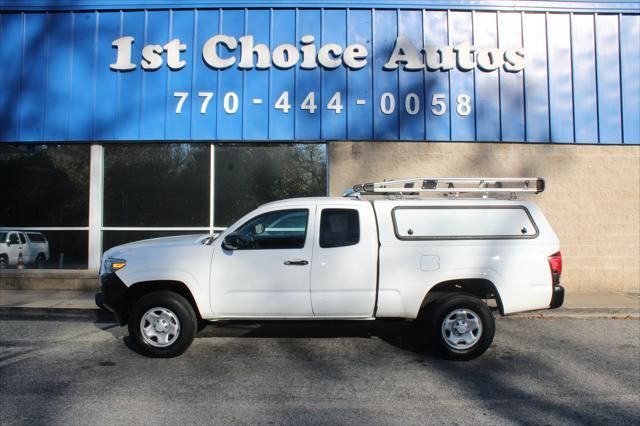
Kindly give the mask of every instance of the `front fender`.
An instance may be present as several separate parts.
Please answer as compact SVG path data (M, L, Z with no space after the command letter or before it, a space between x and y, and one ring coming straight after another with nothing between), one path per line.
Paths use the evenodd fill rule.
M127 287L131 287L138 283L158 281L176 281L184 284L191 294L196 304L199 311L204 318L211 310L208 294L208 287L206 283L200 284L194 275L187 271L176 269L161 269L145 270L127 271L126 267L116 272L118 276Z

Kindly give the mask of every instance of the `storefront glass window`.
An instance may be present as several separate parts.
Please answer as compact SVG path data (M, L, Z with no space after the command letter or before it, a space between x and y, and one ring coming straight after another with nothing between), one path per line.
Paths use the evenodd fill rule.
M210 148L208 144L137 144L123 145L105 145L104 164L104 198L103 225L109 227L209 226Z
M0 192L0 269L86 269L88 264L88 221L90 146L69 144L60 145L0 144L0 181L2 185ZM37 227L47 227L43 231Z
M322 144L252 145L239 144L215 146L215 177L214 220L215 226L225 227L230 225L249 211L266 202L287 198L309 196L326 196L326 145Z
M0 227L33 227L37 226L56 227L72 227L87 226L88 220L90 145L20 145L0 144L0 181L2 185L0 204Z

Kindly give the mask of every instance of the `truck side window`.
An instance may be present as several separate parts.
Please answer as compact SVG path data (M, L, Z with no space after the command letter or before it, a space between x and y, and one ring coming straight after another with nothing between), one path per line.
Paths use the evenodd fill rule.
M19 242L18 235L15 233L11 233L9 237L9 243L12 244L19 244Z
M250 220L239 228L236 232L244 245L240 249L300 249L304 247L305 242L308 217L308 209L293 209L291 210L283 210L266 213L258 216Z
M330 248L354 245L359 242L360 233L359 218L358 211L354 209L324 209L321 214L320 231L320 239L319 243L321 248Z
M44 237L42 234L34 233L27 233L28 238L29 238L32 243L44 243L45 241Z
M23 234L19 234L20 242L22 244L26 244L26 242L25 238Z

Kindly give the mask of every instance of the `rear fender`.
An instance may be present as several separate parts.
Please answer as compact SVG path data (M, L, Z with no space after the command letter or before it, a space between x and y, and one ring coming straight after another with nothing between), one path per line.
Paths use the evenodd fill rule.
M505 302L502 297L504 288L504 281L502 277L497 271L490 269L472 268L474 269L464 269L449 273L437 274L426 290L424 296L420 309L427 299L428 294L437 286L445 282L466 281L481 280L488 281L493 287L495 292L495 296L500 308L501 313Z

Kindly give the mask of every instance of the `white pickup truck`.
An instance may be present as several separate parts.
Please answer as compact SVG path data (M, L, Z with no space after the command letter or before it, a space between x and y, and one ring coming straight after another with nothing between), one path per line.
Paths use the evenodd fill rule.
M13 230L7 231L0 231L0 269L4 269L11 266L15 266L35 264L37 268L44 268L46 262L49 258L49 242L42 233L29 231L25 232Z
M494 316L485 301L492 299L502 315L531 310L555 308L563 304L564 291L559 282L562 265L558 238L535 203L510 199L460 198L461 194L499 195L543 191L543 179L442 179L424 178L356 186L357 194L384 195L393 199L366 200L359 197L290 199L266 204L244 216L219 236L205 235L162 238L121 245L105 252L101 272L101 292L96 295L96 304L114 313L121 324L128 323L130 336L139 350L148 356L169 357L183 353L193 340L200 324L218 320L248 319L263 320L302 319L361 320L400 318L421 321L433 344L446 358L470 359L482 354L491 344L495 331ZM421 192L440 192L451 197L419 199ZM412 185L417 181L423 183L415 189Z

